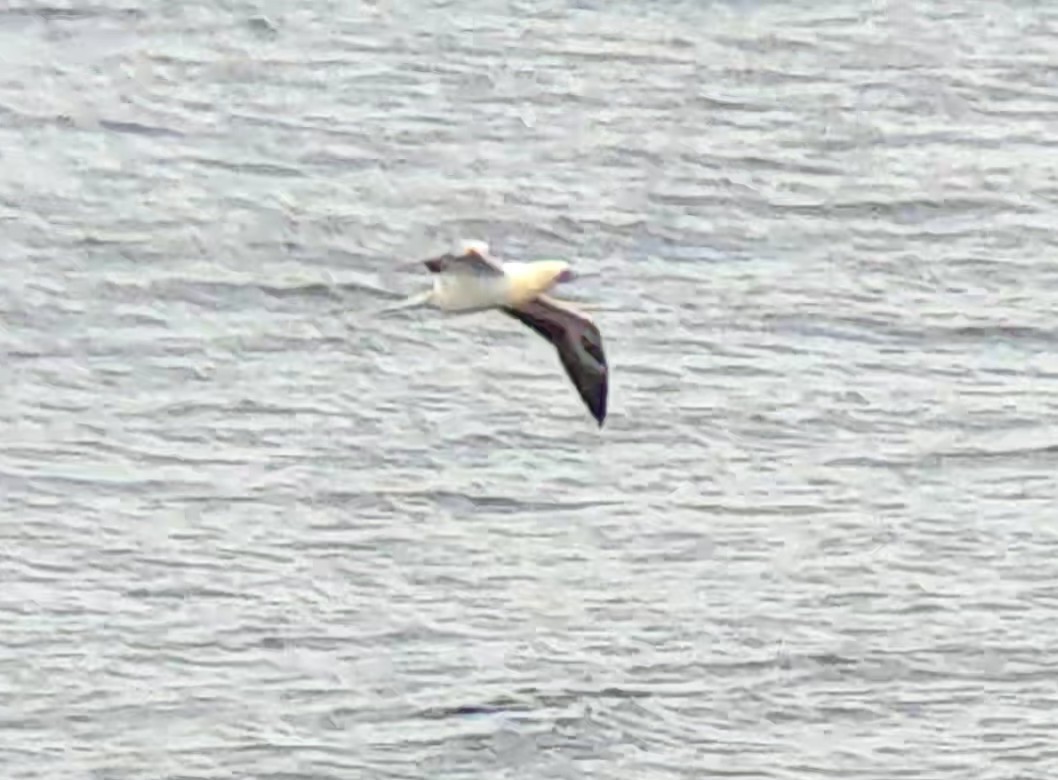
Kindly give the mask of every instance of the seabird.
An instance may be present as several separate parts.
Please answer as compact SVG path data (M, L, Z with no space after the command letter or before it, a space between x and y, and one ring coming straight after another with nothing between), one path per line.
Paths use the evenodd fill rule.
M471 240L463 245L461 254L447 253L421 262L434 276L431 290L410 297L384 311L429 306L451 313L465 313L497 309L522 323L550 342L555 348L566 372L594 419L601 428L607 414L608 368L600 331L588 315L546 294L556 284L573 280L573 272L565 261L543 260L524 263L496 261L489 253L487 243Z

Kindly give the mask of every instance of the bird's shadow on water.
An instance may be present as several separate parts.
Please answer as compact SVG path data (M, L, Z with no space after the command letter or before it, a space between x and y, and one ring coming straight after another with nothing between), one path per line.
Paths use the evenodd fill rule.
M594 709L628 701L639 701L653 699L684 699L688 694L684 689L666 689L646 685L640 686L607 685L602 687L583 687L573 686L560 690L548 691L532 686L501 694L482 702L426 707L417 713L418 717L430 720L511 715L529 715L546 711L557 713L570 713L572 707L579 705ZM862 660L852 656L823 652L793 656L783 653L772 657L742 660L732 663L706 664L702 669L727 674L738 671L782 670L792 675L856 676L862 668Z
M636 699L647 698L654 694L648 691L639 691L614 687L609 687L594 691L576 691L546 692L536 688L528 688L509 695L502 695L485 702L425 708L419 713L420 717L432 720L523 712L527 713L544 709L564 709L570 705L590 699Z

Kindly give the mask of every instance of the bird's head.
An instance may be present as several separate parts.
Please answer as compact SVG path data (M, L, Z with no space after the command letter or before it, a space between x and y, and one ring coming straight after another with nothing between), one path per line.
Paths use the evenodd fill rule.
M557 260L543 260L533 264L536 268L539 274L538 278L545 284L545 288L549 288L557 284L562 283L570 282L574 280L574 274L568 262Z

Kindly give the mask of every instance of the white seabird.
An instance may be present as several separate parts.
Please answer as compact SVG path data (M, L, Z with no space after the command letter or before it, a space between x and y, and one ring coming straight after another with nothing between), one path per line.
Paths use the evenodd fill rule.
M521 322L549 341L556 349L564 369L600 428L607 414L608 368L600 331L588 315L546 294L554 285L574 278L569 264L563 261L543 260L524 263L498 262L489 255L487 243L477 241L464 243L462 255L448 253L422 262L434 276L432 289L410 297L384 311L429 306L451 313L464 313L497 309Z

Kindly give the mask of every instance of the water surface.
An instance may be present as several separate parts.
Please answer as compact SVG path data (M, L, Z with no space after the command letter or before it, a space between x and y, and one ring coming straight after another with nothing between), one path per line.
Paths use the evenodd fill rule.
M101 2L61 5L15 2L0 12L0 745L5 778L705 778L1051 778L1058 774L1058 530L1058 326L1058 11L1043 3L499 2ZM592 424L546 343L502 315L369 317L371 310L426 283L413 261L465 237L485 238L504 258L569 257L583 276L568 296L595 303L612 369L610 417L601 432Z

